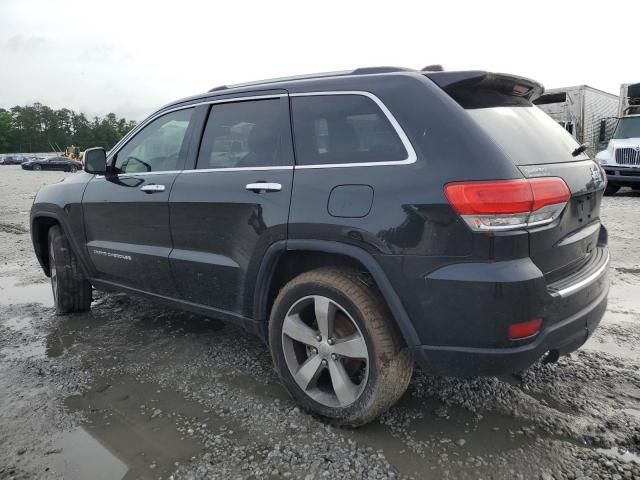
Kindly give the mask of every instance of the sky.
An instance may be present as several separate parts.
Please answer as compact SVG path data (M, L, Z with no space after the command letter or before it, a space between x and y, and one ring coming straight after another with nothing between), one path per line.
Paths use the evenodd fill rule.
M618 94L620 84L640 81L637 28L624 28L624 24L640 17L639 0L578 1L542 0L531 2L478 0L474 2L413 0L361 1L277 1L113 0L0 0L0 108L39 102L55 108L67 107L91 116L112 113L139 121L165 103L222 85L274 77L386 65L419 68L432 64L442 64L446 70L475 69L511 73L536 79L549 88L584 84Z

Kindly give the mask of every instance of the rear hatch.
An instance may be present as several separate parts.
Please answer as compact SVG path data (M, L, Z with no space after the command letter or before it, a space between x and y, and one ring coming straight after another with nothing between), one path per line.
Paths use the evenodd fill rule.
M594 255L600 234L600 206L605 180L600 167L584 153L575 153L579 145L568 132L538 108L531 104L531 100L542 93L542 86L528 79L506 75L477 72L441 72L427 75L460 104L478 125L502 150L517 166L525 178L550 177L561 177L568 187L571 195L561 215L550 224L528 228L530 257L545 275L548 284L570 276L584 267Z

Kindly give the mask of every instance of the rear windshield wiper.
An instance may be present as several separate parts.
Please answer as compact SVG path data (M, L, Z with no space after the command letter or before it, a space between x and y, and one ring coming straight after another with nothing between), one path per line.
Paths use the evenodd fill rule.
M588 143L583 143L573 151L572 154L573 157L576 157L587 150L589 148L590 144Z

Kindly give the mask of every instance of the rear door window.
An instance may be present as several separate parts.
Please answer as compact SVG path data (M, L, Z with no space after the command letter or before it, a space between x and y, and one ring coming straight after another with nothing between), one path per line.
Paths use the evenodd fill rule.
M301 165L359 163L399 161L407 159L408 153L401 139L385 114L373 100L363 95L336 94L338 95L311 95L292 98L292 110L297 164Z
M231 103L214 104L211 108L203 136L197 162L197 169L240 168L249 168L293 165L293 158L287 104L283 99L271 99L240 101Z

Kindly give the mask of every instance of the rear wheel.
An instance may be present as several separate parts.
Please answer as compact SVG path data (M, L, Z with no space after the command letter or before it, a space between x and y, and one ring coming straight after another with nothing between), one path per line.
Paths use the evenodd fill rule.
M70 247L67 239L58 225L50 227L48 234L49 248L49 266L56 313L64 314L89 310L92 298L92 288L83 273L76 256Z
M406 351L402 350L401 340L391 324L391 316L378 291L365 283L353 271L325 268L304 273L291 281L282 289L275 301L270 318L269 335L271 352L278 373L288 391L305 409L339 425L357 426L369 422L392 406L404 393L411 378L413 363Z
M72 173L76 173L78 169L77 168L75 165L72 165L69 170Z
M609 196L613 195L618 192L621 187L617 185L610 183L608 183L605 189L604 194L605 196Z
M33 170L39 171L42 170L42 166L38 164L34 164L36 165L33 165Z

